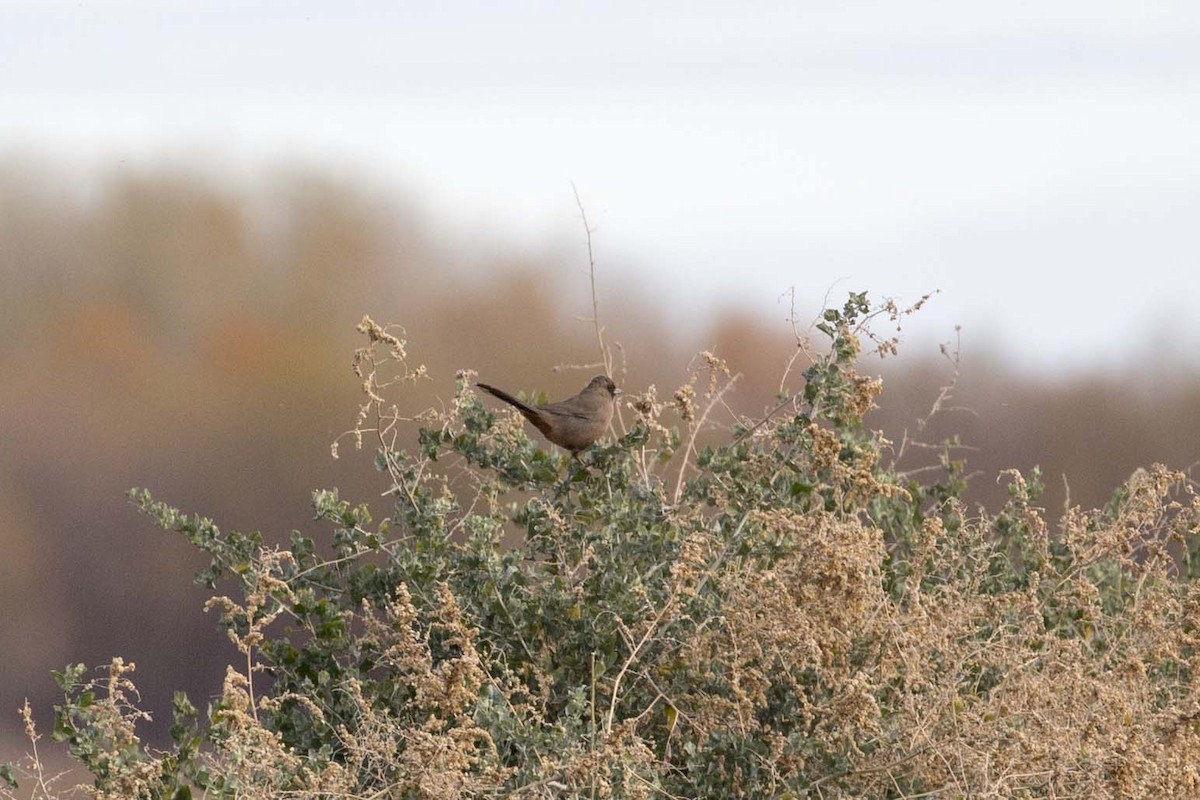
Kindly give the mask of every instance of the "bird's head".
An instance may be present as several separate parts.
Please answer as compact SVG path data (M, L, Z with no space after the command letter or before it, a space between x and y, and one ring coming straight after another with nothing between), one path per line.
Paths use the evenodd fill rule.
M622 392L609 377L605 375L597 375L591 379L585 391L603 393L610 397L614 398Z

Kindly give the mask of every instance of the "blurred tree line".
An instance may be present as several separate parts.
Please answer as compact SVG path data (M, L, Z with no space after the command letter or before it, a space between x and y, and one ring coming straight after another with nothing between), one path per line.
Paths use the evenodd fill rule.
M57 699L49 672L73 661L102 664L118 653L138 664L137 683L163 737L173 688L186 689L197 701L217 694L232 647L201 610L206 590L179 591L179 577L205 565L188 543L155 533L124 499L129 486L145 486L175 506L209 512L224 529L262 530L269 541L320 530L297 510L315 487L338 486L345 500L375 500L388 483L371 470L369 453L329 457L330 441L350 427L361 395L348 366L362 314L404 325L412 354L434 377L425 387L429 404L451 395L454 371L469 366L503 387L569 395L593 372L550 369L594 359L595 332L576 318L591 312L584 296L586 249L522 254L497 241L462 242L419 212L419 203L385 187L363 186L360 177L289 168L267 169L238 183L194 168L115 169L99 174L12 157L0 164L0 564L0 761L24 751L16 710L26 695L42 717ZM1148 355L1145 375L1092 374L1057 380L1030 378L1018 368L1019 354L963 356L953 395L922 431L917 428L954 372L947 358L903 349L901 359L887 362L881 406L867 420L897 443L960 435L973 480L970 497L989 504L1004 495L995 477L1002 468L1042 465L1048 486L1044 501L1053 518L1066 502L1096 506L1136 467L1157 461L1185 469L1200 459L1200 379L1195 364L1157 364ZM654 299L600 267L600 301L609 340L624 344L626 386L656 385L669 397L696 349L712 349L743 375L730 404L752 414L771 406L781 365L797 347L788 325L730 309L713 311L709 326L679 331ZM935 459L914 447L907 456L914 469Z

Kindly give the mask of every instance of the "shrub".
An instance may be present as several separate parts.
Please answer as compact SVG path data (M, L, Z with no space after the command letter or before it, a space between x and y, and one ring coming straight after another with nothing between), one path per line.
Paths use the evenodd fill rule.
M372 439L394 503L384 520L326 490L314 493L314 509L332 530L327 543L294 535L289 548L265 547L259 534L224 533L210 520L181 513L137 489L130 496L161 528L182 534L212 558L200 581L233 583L239 596L210 600L241 656L203 720L183 695L176 696L175 748L159 753L139 744L129 665L114 660L104 680L87 680L80 664L57 676L64 693L54 734L91 773L98 798L275 797L319 798L606 797L1179 797L1200 795L1196 551L1200 503L1185 476L1158 466L1136 472L1102 510L1069 509L1053 533L1038 506L1039 476L1007 473L1010 501L992 515L965 505L963 469L950 442L940 449L940 471L901 471L886 440L863 423L881 385L856 371L865 342L885 355L896 343L872 337L867 324L881 313L904 313L856 294L815 326L829 347L811 359L798 392L784 386L774 409L759 420L735 419L718 444L704 445L734 378L715 355L665 401L652 386L629 400L617 439L569 460L528 439L516 414L485 408L462 372L450 408L406 419L387 396L426 375L409 364L404 341L366 319L360 328L370 341L354 358L367 397L352 435L357 446ZM420 424L414 444L404 447L408 421Z

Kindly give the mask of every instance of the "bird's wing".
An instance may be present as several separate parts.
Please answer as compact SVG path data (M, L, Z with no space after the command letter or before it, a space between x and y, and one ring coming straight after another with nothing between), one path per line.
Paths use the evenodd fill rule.
M587 421L594 417L594 411L571 404L568 400L564 402L550 404L538 407L538 411L560 417L568 417Z

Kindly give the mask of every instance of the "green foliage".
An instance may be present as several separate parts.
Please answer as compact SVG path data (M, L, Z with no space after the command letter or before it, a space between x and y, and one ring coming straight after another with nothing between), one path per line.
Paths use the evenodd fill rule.
M193 790L211 797L907 797L925 794L1176 796L1198 787L1187 765L1200 751L1194 690L1199 591L1191 579L1199 506L1182 476L1158 467L1134 476L1103 511L1070 510L1053 537L1036 506L1041 476L1009 473L1010 501L995 515L969 516L961 499L966 480L952 441L939 449L938 471L904 471L888 458L890 444L864 424L881 384L856 372L865 338L885 355L896 343L872 337L866 324L894 306L874 310L863 293L816 324L827 345L764 419L733 419L726 441L700 440L732 377L715 357L664 405L653 387L633 398L620 435L569 460L538 447L509 413L488 410L461 374L450 410L424 416L413 453L397 448L400 416L383 399L385 365L410 378L401 340L364 320L371 344L355 357L369 397L355 437L373 432L394 503L384 520L326 490L313 493L313 508L330 533L319 541L294 533L287 549L264 548L260 534L223 533L208 519L186 516L137 489L130 496L161 528L183 535L212 560L197 579L210 587L233 583L241 597L211 600L241 657L203 723L185 696L176 696L172 751L149 753L135 739L130 666L114 661L107 682L87 681L81 664L56 675L64 694L54 734L91 773L99 797L184 798Z

